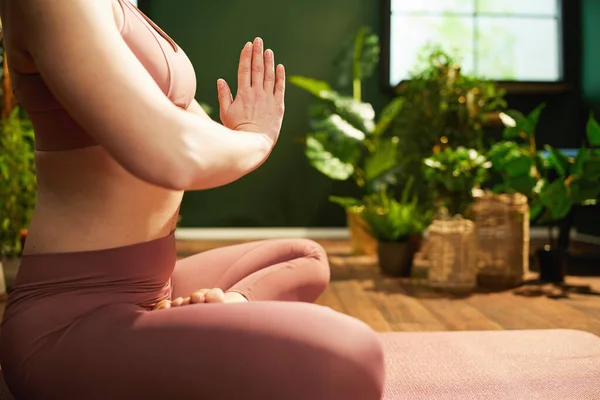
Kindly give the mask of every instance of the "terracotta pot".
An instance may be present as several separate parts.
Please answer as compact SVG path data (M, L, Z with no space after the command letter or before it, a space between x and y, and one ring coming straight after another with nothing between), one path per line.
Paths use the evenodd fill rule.
M353 255L377 255L377 240L371 236L367 229L367 223L359 216L347 210L347 220L350 236L350 242L352 249Z
M414 254L410 240L405 242L379 242L378 244L377 251L380 267L383 273L389 276L400 277L410 277L411 275L412 259Z

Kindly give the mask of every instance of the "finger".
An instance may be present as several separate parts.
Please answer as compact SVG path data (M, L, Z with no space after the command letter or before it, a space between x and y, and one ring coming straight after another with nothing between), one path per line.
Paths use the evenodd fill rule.
M252 73L251 82L252 87L258 87L262 88L264 84L264 55L263 42L261 38L256 38L253 44L252 69Z
M185 299L184 297L181 305L189 305L191 301L191 297L185 297Z
M285 69L283 65L279 64L277 67L276 72L275 94L276 100L282 103L284 102L285 92L286 79L285 74Z
M204 303L205 301L205 294L202 292L194 292L190 297L190 302L193 304Z
M211 289L205 294L206 302L213 303L223 303L224 301L224 293L221 289L217 288L213 288L215 289Z
M196 291L194 292L196 293L200 293L205 295L210 289L208 288L202 288L204 289L200 289Z
M265 63L264 88L267 93L274 93L275 81L275 71L274 58L274 54L271 49L266 50L264 55Z
M225 116L233 100L230 88L226 81L222 79L218 79L217 81L218 99L220 107L220 112L221 120L223 120L224 114Z
M252 52L253 46L251 42L247 42L241 52L239 65L238 72L238 90L240 89L249 88L251 85L251 79L252 57Z

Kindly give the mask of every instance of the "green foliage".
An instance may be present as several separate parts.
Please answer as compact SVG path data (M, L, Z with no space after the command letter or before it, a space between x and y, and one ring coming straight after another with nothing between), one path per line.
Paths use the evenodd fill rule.
M10 117L0 122L0 254L0 258L15 256L20 252L20 230L28 227L36 201L36 184L34 158L34 140L33 131L28 120L21 117L19 109L15 109Z
M583 145L574 159L569 158L558 150L546 145L543 152L538 150L535 139L535 128L544 105L540 105L527 116L513 110L501 115L505 128L502 141L497 143L490 149L488 156L492 163L493 169L499 173L504 180L493 189L498 193L522 193L529 198L531 219L547 223L559 221L569 214L573 206L593 201L600 196L600 151ZM594 147L600 145L600 127L591 114L587 124L587 141Z
M394 182L395 176L393 172L397 167L399 139L383 136L402 108L404 99L396 99L387 105L377 120L372 105L361 100L361 90L362 80L372 74L378 61L379 49L378 38L367 28L361 28L350 46L347 45L337 63L340 68L340 86L348 86L349 80L353 82L351 95L344 94L336 90L327 82L301 76L291 76L289 82L313 95L315 99L309 110L311 132L306 137L305 153L311 165L321 173L333 180L344 180L351 179L366 193L376 192L383 186Z
M468 149L462 146L455 149L449 148L434 154L424 160L425 167L424 171L426 180L429 182L434 198L438 204L448 209L451 215L460 214L464 215L473 201L472 190L488 178L488 169L492 166L485 156L474 149Z
M402 83L399 88L399 95L406 100L392 125L391 131L393 135L399 138L401 145L399 152L402 173L401 178L412 175L418 170L417 181L423 183L416 188L422 201L429 201L429 186L421 174L423 159L431 156L437 148L448 146L454 148L463 147L481 150L483 146L483 128L489 114L505 109L504 92L498 89L493 82L478 79L463 74L456 59L438 46L424 47L420 54L421 61L418 65L410 80Z
M363 218L371 235L381 242L398 242L407 241L413 234L423 232L430 220L431 214L420 208L417 197L409 198L413 182L412 178L405 187L400 200L396 200L392 193L384 186L378 192L365 196L360 200L351 198L331 197L331 200Z

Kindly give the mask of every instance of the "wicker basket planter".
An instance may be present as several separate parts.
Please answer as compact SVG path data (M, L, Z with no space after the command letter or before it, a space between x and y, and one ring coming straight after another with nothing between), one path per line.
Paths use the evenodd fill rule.
M367 229L366 222L358 215L347 210L347 222L349 230L351 247L354 255L371 255L369 256L377 255L378 249L378 243L376 239L372 237Z
M524 276L529 270L529 208L527 198L522 194L500 195L488 193L481 193L476 198L474 208L479 265L478 284L483 287L500 289L507 288L513 288L521 284Z
M466 219L450 219L448 220L434 220L428 230L427 244L424 249L429 266L428 277L429 286L450 291L471 291L477 286L477 245L474 222Z

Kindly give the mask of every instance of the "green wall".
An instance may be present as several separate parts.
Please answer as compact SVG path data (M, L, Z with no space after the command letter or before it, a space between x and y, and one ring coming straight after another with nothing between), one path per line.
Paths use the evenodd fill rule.
M583 56L583 94L585 99L589 102L593 104L597 112L600 111L600 15L600 2L597 0L582 0L582 9L584 10L582 18L583 44L582 42Z
M234 88L239 53L244 43L260 35L267 45L275 51L277 61L285 65L288 75L299 74L333 81L335 73L332 63L342 43L354 34L360 25L367 24L377 29L379 21L379 0L227 0L217 1L179 0L175 2L163 0L148 1L147 14L179 43L194 64L198 78L197 99L217 107L216 79L223 76ZM332 226L345 224L343 211L326 201L330 193L345 193L348 185L332 183L312 170L304 158L302 145L296 142L307 132L307 112L310 96L289 84L286 99L286 113L280 140L268 161L254 173L228 186L208 191L186 193L182 207L182 226L209 227L240 226ZM371 82L366 90L366 97L377 105L382 103L378 82ZM219 118L217 111L212 118Z

